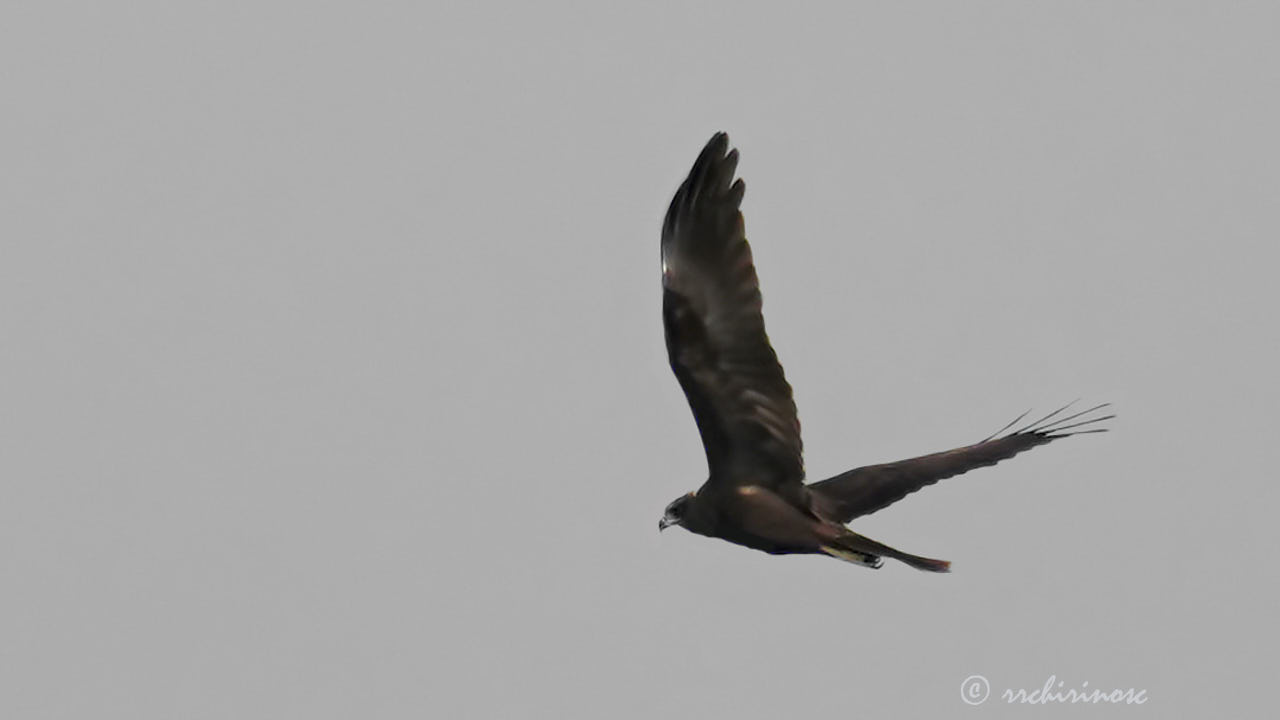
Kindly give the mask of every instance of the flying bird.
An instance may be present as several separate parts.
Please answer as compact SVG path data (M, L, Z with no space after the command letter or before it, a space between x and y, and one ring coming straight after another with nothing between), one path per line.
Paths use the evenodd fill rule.
M1028 411L987 439L971 445L901 461L861 467L812 484L805 484L800 427L791 389L764 329L760 289L740 210L745 188L742 179L735 179L739 151L730 149L727 134L717 133L705 146L672 200L663 225L661 243L664 330L670 365L687 397L705 449L710 477L699 489L679 497L667 506L658 529L675 526L772 554L822 554L876 569L887 556L924 571L949 572L950 562L905 553L847 529L850 521L883 508L924 487L979 467L991 465L1029 449L1071 435L1106 431L1095 424L1115 416L1097 414L1106 404L1068 415L1067 406L1014 430Z

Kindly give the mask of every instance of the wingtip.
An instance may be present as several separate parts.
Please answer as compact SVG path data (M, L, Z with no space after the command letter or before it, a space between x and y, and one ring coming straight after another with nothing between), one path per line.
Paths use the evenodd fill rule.
M1103 403L1090 408L1036 427L1031 431L1037 435L1048 436L1055 434L1061 435L1062 431L1090 425L1112 419L1118 416L1113 412L1105 415L1094 417L1087 417L1088 414L1102 409L1111 407L1111 403ZM1076 420L1083 417L1084 419Z
M983 443L997 439L1034 436L1047 440L1051 440L1076 434L1101 431L1106 429L1093 429L1088 431L1062 432L1116 418L1117 414L1113 412L1097 417L1087 417L1091 413L1112 407L1111 403L1102 403L1063 417L1057 417L1075 404L1077 399L1031 423L1022 426L1006 435L1005 432L1028 414L1024 413L996 433L984 439Z
M739 157L738 149L730 147L727 133L717 131L700 152L689 173L673 201L673 209L682 203L691 204L707 194L721 195L728 191L730 199L740 201L744 189L733 184Z
M729 149L729 138L726 132L722 131L718 131L710 138L704 146L702 153L703 157L709 159L713 158L718 159L726 154Z

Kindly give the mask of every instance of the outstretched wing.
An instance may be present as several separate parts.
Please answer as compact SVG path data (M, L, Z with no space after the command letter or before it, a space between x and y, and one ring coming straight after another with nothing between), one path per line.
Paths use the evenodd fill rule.
M661 242L664 324L670 364L687 397L705 447L712 481L730 482L751 472L755 484L798 482L803 478L801 434L792 392L765 333L758 281L739 208L745 190L742 180L733 181L738 158L724 133L718 133L706 145L673 199L665 219Z
M857 468L808 486L818 511L830 520L847 523L857 517L877 511L926 486L976 468L993 465L1031 448L1071 435L1107 431L1102 428L1072 430L1113 418L1113 414L1097 417L1078 419L1108 406L1104 404L1049 422L1068 408L1063 408L1021 429L1005 435L999 435L1024 417L1025 413L988 439L972 445L901 461Z

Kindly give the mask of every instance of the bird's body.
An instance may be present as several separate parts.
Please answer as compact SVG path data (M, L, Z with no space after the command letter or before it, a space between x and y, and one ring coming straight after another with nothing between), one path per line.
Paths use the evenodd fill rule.
M890 557L924 570L947 571L950 563L903 553L850 531L845 524L939 480L1008 458L1022 451L1074 433L1063 432L1112 417L1083 417L1103 406L1059 418L1065 408L1020 429L972 445L894 463L858 468L817 483L805 485L799 422L791 390L764 330L759 286L739 209L745 185L734 178L738 155L721 132L707 144L671 202L662 232L663 314L670 364L688 399L708 457L709 478L698 491L686 494L669 505L659 526L680 525L693 532L774 554L825 554L869 567L880 567L882 557Z

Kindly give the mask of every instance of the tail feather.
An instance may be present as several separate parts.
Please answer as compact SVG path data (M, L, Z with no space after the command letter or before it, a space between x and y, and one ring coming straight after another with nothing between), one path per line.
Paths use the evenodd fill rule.
M819 547L824 553L841 560L873 569L879 569L883 564L883 560L878 556L870 554L838 547L824 545Z
M922 557L905 553L899 553L895 558L917 569L931 572L948 573L951 565L950 561Z
M935 572L949 572L951 563L947 561L923 557L906 553L852 532L847 532L834 542L832 547L823 546L822 550L828 554L850 562L878 568L882 563L880 556L893 558L920 570Z

